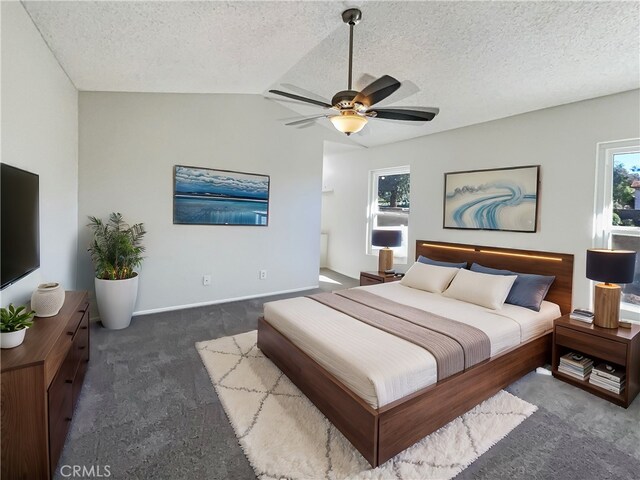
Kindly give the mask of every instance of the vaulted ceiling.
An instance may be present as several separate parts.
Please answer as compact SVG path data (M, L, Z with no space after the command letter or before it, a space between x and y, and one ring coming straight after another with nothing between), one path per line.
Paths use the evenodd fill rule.
M636 2L460 2L268 2L24 2L25 8L78 90L141 92L233 93L265 94L270 87L330 100L335 92L346 89L347 76L348 30L339 15L347 7L360 6L364 20L355 28L354 73L356 88L361 88L374 78L388 73L402 81L404 86L380 105L437 106L441 112L431 123L419 124L372 119L363 131L350 139L364 146L379 145L552 106L638 88L640 84L640 4ZM293 110L292 116L320 113L321 109L284 100L282 104ZM317 122L333 129L327 118Z

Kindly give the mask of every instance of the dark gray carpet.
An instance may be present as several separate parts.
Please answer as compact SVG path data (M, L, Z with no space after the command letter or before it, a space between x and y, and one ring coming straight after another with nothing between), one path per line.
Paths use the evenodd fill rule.
M458 475L456 479L527 479L534 480L559 479L596 479L600 480L613 479L637 479L640 472L640 461L619 449L612 443L599 439L587 431L578 428L543 408L536 412L499 443L482 456L473 464Z
M91 357L85 381L55 478L63 480L60 469L63 465L98 466L109 465L112 479L254 479L255 475L241 449L195 348L196 342L255 330L264 302L315 292L310 291L143 316L134 318L129 328L118 331L106 330L97 323L92 324ZM320 290L328 290L357 286L357 280L330 272L322 271L332 277L320 283Z
M264 302L282 297L265 298L137 317L126 331L110 331L92 324L91 362L58 469L56 480L64 479L59 470L63 465L110 466L111 479L255 479L254 474L239 445L194 346L195 342L254 330ZM512 393L540 407L532 416L460 474L459 478L488 479L572 479L637 478L640 471L640 400L625 410L549 377L533 373L508 388ZM325 290L354 286L358 281L326 271L322 272L342 284L322 282L320 287Z

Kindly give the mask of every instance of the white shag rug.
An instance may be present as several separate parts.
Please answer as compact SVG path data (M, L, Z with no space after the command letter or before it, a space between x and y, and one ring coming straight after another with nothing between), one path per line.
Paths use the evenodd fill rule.
M499 393L425 438L374 470L347 440L297 388L257 347L257 331L242 334L197 343L196 346L243 450L257 475L261 480L280 479L394 479L450 479L463 470L535 411L537 407L503 391Z

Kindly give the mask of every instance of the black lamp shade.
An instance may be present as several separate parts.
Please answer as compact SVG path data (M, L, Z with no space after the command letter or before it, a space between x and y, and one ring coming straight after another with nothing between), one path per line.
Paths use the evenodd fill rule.
M402 243L402 231L398 230L388 230L374 229L372 232L372 245L378 247L399 247Z
M633 283L636 255L636 251L624 250L587 249L586 272L587 278L597 281L609 283L618 283L622 284Z

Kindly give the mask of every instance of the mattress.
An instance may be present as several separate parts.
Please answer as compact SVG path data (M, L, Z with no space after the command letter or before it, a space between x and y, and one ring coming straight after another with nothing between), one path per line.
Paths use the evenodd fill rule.
M366 324L306 297L298 297L264 304L264 316L267 321L294 344L338 379L353 392L374 408L378 408L435 383L437 379L437 364L432 354L414 344ZM492 357L550 330L554 319L561 315L558 305L544 301L539 312L507 304L500 310L494 310L404 286L398 282L363 287L358 287L380 296L479 328L490 338Z

